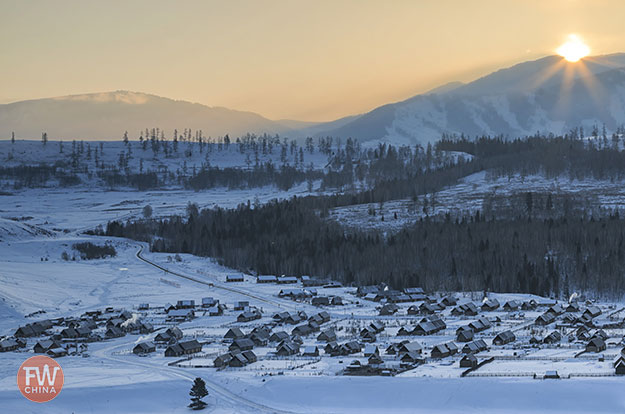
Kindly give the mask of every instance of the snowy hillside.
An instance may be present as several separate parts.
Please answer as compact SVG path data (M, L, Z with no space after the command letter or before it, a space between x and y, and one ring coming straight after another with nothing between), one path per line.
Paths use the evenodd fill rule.
M130 141L128 146L119 139L115 141L82 142L69 140L57 141L50 140L45 146L40 140L16 140L15 144L8 140L0 140L0 159L4 168L23 164L30 165L38 165L42 163L53 163L61 161L67 161L71 156L73 146L82 147L81 162L89 161L94 165L96 149L98 153L98 160L104 164L115 165L119 163L120 154L130 154L129 165L133 170L138 169L142 164L144 171L168 168L172 172L185 166L189 169L200 168L204 164L209 164L214 167L225 168L248 168L256 162L255 152L248 148L243 151L233 143L229 146L213 144L208 148L209 144L204 145L201 151L198 142L178 142L177 150L173 150L173 144L171 140L167 143L172 149L171 153L165 154L161 151L155 153L149 143L144 150L141 143L136 140ZM321 169L328 163L328 156L319 152L315 149L313 153L304 150L304 163L307 168L312 163L314 169ZM275 145L272 150L265 153L258 151L258 163L271 162L278 167L282 162L280 148ZM291 165L295 165L295 160L299 155L287 151L285 161Z
M113 177L117 174L155 174L159 183L148 188L181 188L181 180L194 176L204 168L235 168L242 172L249 172L251 179L255 176L252 171L255 167L264 168L270 166L273 171L281 171L285 165L300 171L320 171L328 164L328 155L319 152L316 148L304 150L293 142L289 143L274 140L262 150L261 144L247 145L212 143L156 141L156 146L148 140L141 142L134 140L127 143L120 141L48 141L45 145L40 141L16 140L13 144L10 140L0 141L0 159L4 174L0 181L0 188L10 190L23 187L44 187L85 185L90 187L129 188L127 183L107 181L106 176ZM24 182L24 176L34 172L39 177L35 185ZM62 183L62 178L72 176L71 183ZM39 175L42 168L47 171Z
M462 178L457 184L415 200L409 198L389 201L382 204L378 203L359 204L335 208L329 213L329 218L353 229L374 229L389 233L394 233L425 217L442 217L449 213L452 217L475 214L476 211L487 212L492 198L508 199L511 204L515 194L525 194L530 192L566 195L585 200L590 211L621 209L625 202L625 180L600 180L589 178L578 180L567 177L548 178L542 175L499 177L492 177L486 170Z
M54 234L42 228L25 223L20 222L15 220L11 220L0 218L0 242L7 241L28 239L37 236L50 236Z
M612 131L625 122L625 54L591 57L577 64L566 63L561 57L551 56L503 69L465 85L453 84L451 88L443 88L432 93L417 96L402 102L382 106L341 127L328 129L320 135L347 136L358 137L362 142L380 140L400 145L434 142L444 133L470 136L479 135L505 135L512 137L531 135L538 131L557 134L563 134L575 127L591 128L603 124Z

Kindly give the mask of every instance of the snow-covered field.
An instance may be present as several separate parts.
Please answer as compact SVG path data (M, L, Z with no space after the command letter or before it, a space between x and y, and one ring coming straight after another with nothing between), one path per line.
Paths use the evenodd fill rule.
M153 210L153 217L169 216L175 214L184 214L187 203L196 203L200 209L217 207L233 208L242 203L265 203L274 199L286 199L296 196L308 195L307 183L303 183L294 187L287 191L281 191L272 186L251 189L231 190L223 188L206 190L199 192L183 190L125 191L108 191L86 187L71 189L24 189L12 192L7 195L0 195L0 218L9 219L17 219L22 223L48 229L68 230L72 231L92 229L99 225L105 226L109 220L125 220L143 217L143 208L149 204Z
M263 320L244 323L236 323L237 312L228 309L222 317L200 316L193 321L179 324L186 337L208 342L200 355L186 365L202 365L209 368L168 367L167 363L176 359L162 357L163 348L143 359L129 352L135 344L154 335L135 335L89 344L89 357L69 356L58 359L65 371L66 384L59 397L43 406L28 402L18 393L14 380L17 367L31 354L31 350L0 354L0 395L4 409L16 412L186 412L187 391L193 378L200 376L207 380L210 396L207 400L217 412L372 412L413 412L416 406L420 412L461 412L470 407L477 412L589 412L593 400L602 402L592 412L620 412L625 406L621 378L574 378L560 381L494 377L460 378L459 356L426 363L396 377L347 377L335 375L353 359L367 360L361 356L331 357L322 355L320 359L274 359L272 346L255 348L259 361L245 368L231 368L221 371L210 368L213 358L228 348L221 338L230 327L240 326L245 332L268 321L276 311L304 310L310 315L320 309L277 297L277 292L284 287L272 284L258 285L248 275L245 282L225 284L225 276L234 272L218 266L209 260L182 255L182 262L169 261L168 255L143 253L144 257L170 270L215 284L210 287L166 273L137 259L138 243L113 240L118 252L117 258L91 261L64 262L59 256L70 244L82 239L77 236L52 238L38 237L2 244L0 282L2 296L0 334L11 334L17 326L43 318L80 315L84 311L113 306L140 313L157 326L166 326L161 310L137 312L137 305L146 301L155 307L179 300L212 296L231 307L235 301L246 300L263 311ZM527 351L543 357L552 356L558 360L496 360L476 372L535 372L542 376L546 370L557 369L560 373L596 371L605 372L619 348L612 346L605 352L605 362L598 362L598 356L575 360L572 355L580 349L570 349L563 343L561 348ZM414 321L417 317L377 317L376 303L357 299L348 287L330 290L346 298L346 306L328 308L340 343L355 336L347 331L360 328L373 320L381 320L388 326L377 342L380 349L403 338L394 338L398 328ZM512 327L520 327L519 338L549 331L527 327L501 310L483 313L490 318L501 317L502 323L482 335L489 343L496 332ZM425 337L411 337L427 349L436 344L453 340L455 329L475 318L455 317L446 314L448 328L442 333ZM511 355L513 350L491 350L479 355L480 359L493 355ZM502 301L527 297L523 295L492 295ZM47 312L27 319L23 315L40 310ZM321 345L313 337L305 337L305 344ZM398 315L404 315L408 304L401 304ZM533 319L539 312L528 312L527 317ZM468 295L460 301L474 299L477 295Z
M201 153L199 143L179 141L178 150L174 152L172 141L167 142L172 152L165 156L162 149L155 154L149 141L145 150L138 140L131 140L128 145L121 141L85 141L82 145L84 149L80 157L80 162L95 169L95 154L97 149L99 161L109 165L117 165L120 153L127 154L130 148L129 166L138 171L139 164L142 163L144 171L151 170L157 171L165 168L174 172L182 169L184 164L191 171L194 167L198 169L204 164L222 168L233 167L239 167L243 168L255 165L255 153L250 149L245 149L242 153L236 143L221 147L216 144L212 144L213 151L207 151L207 143ZM45 146L41 141L31 140L16 140L15 144L8 140L0 140L0 159L5 167L10 167L22 164L35 165L42 163L53 164L60 160L69 161L73 145L80 146L80 141L74 144L70 141L48 141ZM315 149L312 154L304 150L304 165L307 167L311 165L316 169L322 168L328 163L328 157ZM258 159L259 163L265 163L270 161L277 166L282 165L280 147L275 144L270 153L268 148L265 154L259 150ZM288 150L286 161L291 165L295 164L295 155ZM87 159L88 147L92 150Z
M442 215L449 213L453 216L476 213L475 211L484 209L484 199L488 196L501 196L529 192L549 192L555 194L570 194L584 196L593 208L620 209L625 205L625 181L615 181L590 179L576 180L565 177L550 179L540 175L502 177L496 178L490 177L486 170L463 178L457 185L451 186L427 196L427 207L425 212L423 197L419 197L416 203L410 199L391 200L382 204L376 203L353 205L336 208L330 211L330 218L350 227L374 229L390 232L395 232L423 217ZM375 210L375 216L369 213Z
M107 192L84 189L67 192L52 189L22 190L0 198L0 336L11 336L19 326L42 319L81 316L84 312L109 307L128 310L154 325L157 331L149 334L132 334L87 344L86 356L70 355L58 359L65 372L65 385L59 397L46 404L31 403L21 396L14 381L18 368L25 359L34 355L32 349L38 338L30 338L23 350L0 353L0 412L23 413L179 413L188 412L188 392L194 378L202 377L207 383L210 412L378 413L383 412L466 413L576 412L621 413L625 411L624 381L620 376L580 377L574 374L613 375L612 362L622 347L623 329L606 329L608 348L599 354L591 353L575 358L585 342L564 338L560 344L530 348L529 337L543 337L555 328L554 324L544 328L531 323L543 310L507 313L501 310L479 313L495 321L493 327L479 334L491 348L478 354L478 360L495 359L463 379L458 364L462 354L437 360L428 357L432 346L454 340L456 329L473 321L477 317L451 316L449 307L441 313L448 328L431 336L396 337L399 328L414 325L422 317L406 315L407 308L415 303L401 303L396 316L377 316L380 304L354 296L355 288L317 288L319 295L339 295L346 305L321 308L277 296L281 289L302 289L302 285L257 284L252 276L244 275L245 282L225 283L226 275L238 273L207 259L180 254L180 262L167 254L149 253L142 244L133 241L80 235L79 231L116 218L138 217L144 204L153 205L155 216L181 212L189 201L208 206L232 207L257 197L260 202L306 192L303 186L289 192L278 193L273 189L246 191L215 190L196 193L183 191ZM358 331L373 321L383 322L386 329L375 338L383 360L392 364L397 358L384 352L387 346L405 339L420 343L427 361L394 377L359 377L339 375L355 359L367 362L362 352L343 357L326 355L322 349L319 357L276 357L274 343L253 348L259 360L242 368L214 369L213 358L226 352L230 343L222 338L231 327L240 327L245 333L270 322L276 312L305 311L309 316L326 309L332 318L321 327L335 329L339 343L359 338ZM163 345L145 358L132 354L133 347L172 326L163 310L164 304L190 299L197 301L209 296L228 306L222 316L208 316L200 309L195 320L179 323L185 339L196 339L204 344L201 353L170 367L170 363L182 358L165 358ZM65 251L72 256L74 242L113 243L118 255L108 259L65 261L61 257ZM243 300L262 312L262 319L238 323L234 303ZM623 320L622 304L600 303L603 313L597 321ZM491 346L495 334L510 329L517 335L516 345ZM526 376L514 377L520 373L542 374L555 368L564 378L560 380L544 380ZM480 293L457 295L461 302L481 303ZM512 299L529 300L529 295L490 295L503 303ZM315 334L303 336L304 345L325 346ZM290 332L295 325L277 325L272 330ZM140 303L149 303L151 310L138 310ZM466 195L470 193L474 183L466 182ZM22 222L8 219L23 216Z

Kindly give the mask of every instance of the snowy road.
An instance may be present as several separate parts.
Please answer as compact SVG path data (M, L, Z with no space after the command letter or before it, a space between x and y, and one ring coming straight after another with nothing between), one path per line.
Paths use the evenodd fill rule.
M142 256L144 245L142 244L138 244L139 249L136 254L136 257L143 262L169 274L211 287L224 290L246 296L250 298L282 308L295 309L295 306L277 301L267 297L262 297L244 290L224 286L217 282L209 282L175 271L170 270L149 260Z

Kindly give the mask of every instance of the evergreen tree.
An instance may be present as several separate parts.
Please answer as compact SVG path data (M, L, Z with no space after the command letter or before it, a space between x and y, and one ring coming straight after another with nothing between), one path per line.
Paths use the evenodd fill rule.
M188 407L194 410L200 410L204 409L207 404L201 400L209 394L206 388L205 383L202 379L198 377L194 381L193 385L189 394L191 397L191 402Z
M11 143L14 144L15 142L15 134L16 133L12 132L11 137Z
M526 204L528 215L529 216L531 216L532 211L533 207L533 197L531 192L527 192L526 195Z

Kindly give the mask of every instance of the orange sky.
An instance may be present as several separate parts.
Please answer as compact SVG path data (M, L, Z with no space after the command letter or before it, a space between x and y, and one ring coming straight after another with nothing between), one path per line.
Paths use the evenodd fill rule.
M401 100L452 80L468 81L504 66L550 54L572 33L580 34L595 54L624 52L625 2L608 0L479 0L465 1L360 0L304 1L297 0L159 1L20 1L0 0L0 103L34 98L124 89L260 113L267 117L322 121L366 111L382 104Z

